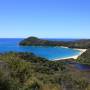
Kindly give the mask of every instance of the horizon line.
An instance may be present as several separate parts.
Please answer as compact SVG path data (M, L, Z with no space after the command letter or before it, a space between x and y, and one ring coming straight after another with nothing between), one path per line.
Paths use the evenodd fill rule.
M64 38L58 37L60 38L56 37L38 37L36 38L47 39L90 39L90 38ZM17 39L15 38L20 39L24 39L29 37L0 37L0 39ZM34 37L35 37L35 36L34 35Z

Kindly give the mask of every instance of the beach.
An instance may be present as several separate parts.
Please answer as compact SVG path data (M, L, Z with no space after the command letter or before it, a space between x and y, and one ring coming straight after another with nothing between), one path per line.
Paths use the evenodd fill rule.
M58 58L53 60L59 60L68 59L72 59L70 58L75 59L76 59L85 52L88 50L86 49L73 49L76 50L80 51L80 53L76 55L71 56L63 58ZM64 47L67 48L69 47Z

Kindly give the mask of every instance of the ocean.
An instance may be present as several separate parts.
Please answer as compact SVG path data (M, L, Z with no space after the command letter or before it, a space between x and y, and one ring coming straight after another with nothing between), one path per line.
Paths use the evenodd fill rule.
M38 56L43 57L47 59L52 60L60 58L60 59L63 58L64 58L76 55L80 53L80 51L68 48L61 47L57 47L45 46L19 46L19 42L23 40L23 38L0 38L0 53L11 52L9 51L18 52L31 52ZM60 41L73 41L77 39L49 39L47 40L52 40L57 41L55 40Z

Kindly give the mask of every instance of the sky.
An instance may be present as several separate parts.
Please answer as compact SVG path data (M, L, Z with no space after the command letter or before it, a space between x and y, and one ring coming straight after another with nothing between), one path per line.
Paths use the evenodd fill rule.
M90 38L90 0L0 0L0 38L25 38L30 36L34 36L42 38Z

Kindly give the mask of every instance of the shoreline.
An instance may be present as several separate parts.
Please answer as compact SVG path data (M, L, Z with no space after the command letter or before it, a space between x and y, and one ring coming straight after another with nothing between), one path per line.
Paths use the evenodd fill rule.
M76 50L80 51L80 53L76 55L71 56L63 58L59 58L52 60L54 61L62 60L66 59L64 60L69 59L76 59L85 52L88 50L86 49L75 49L74 47L74 50ZM64 47L67 48L69 47Z

